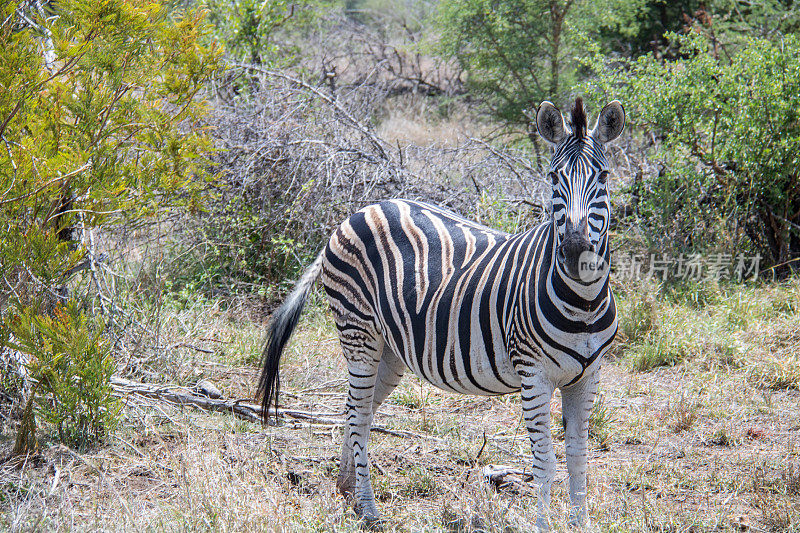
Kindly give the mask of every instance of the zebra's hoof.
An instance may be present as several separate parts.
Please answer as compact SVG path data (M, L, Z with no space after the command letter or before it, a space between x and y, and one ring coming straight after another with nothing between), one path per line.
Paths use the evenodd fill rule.
M360 529L367 531L376 531L380 532L385 530L386 522L383 518L379 517L362 517L360 523Z
M550 531L550 525L548 519L539 517L536 522L534 529L535 533L546 533Z
M592 531L591 524L586 513L582 513L578 514L574 510L570 512L568 520L568 524L571 528L586 532Z
M362 529L373 531L379 531L383 530L384 521L380 515L374 503L370 505L363 506L356 504L354 508L356 514L360 519Z

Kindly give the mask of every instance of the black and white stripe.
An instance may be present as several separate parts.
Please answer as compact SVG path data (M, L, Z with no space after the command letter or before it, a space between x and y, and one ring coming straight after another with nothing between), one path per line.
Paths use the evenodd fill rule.
M570 490L577 522L586 521L585 503L588 417L596 394L600 361L617 331L616 310L608 279L608 198L605 183L608 167L603 145L620 134L625 117L617 101L604 108L594 131L587 133L582 103L577 100L570 129L553 104L544 103L536 116L541 135L555 146L549 175L553 181L553 219L525 233L512 235L487 228L430 204L406 200L391 200L363 208L338 227L324 249L272 320L259 387L265 414L278 393L278 361L313 283L320 274L336 322L349 373L346 427L338 485L342 492L355 496L357 511L370 520L378 517L369 477L367 446L373 413L399 382L406 369L443 390L476 395L497 395L520 391L534 456L533 468L540 491L537 527L547 528L550 487L556 466L550 435L550 400L556 386L562 390ZM597 270L583 272L588 264Z

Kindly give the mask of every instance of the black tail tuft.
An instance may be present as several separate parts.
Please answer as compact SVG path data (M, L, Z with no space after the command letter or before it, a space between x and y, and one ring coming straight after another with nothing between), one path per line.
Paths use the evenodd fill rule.
M263 357L263 367L257 387L256 399L261 399L262 411L262 419L266 425L269 420L269 408L273 403L275 407L275 418L277 422L278 397L280 385L279 372L279 362L284 349L297 325L311 288L321 269L322 263L322 253L312 265L304 274L289 297L273 315L268 328L268 334Z
M262 399L262 418L265 424L269 422L269 408L273 403L275 407L275 418L277 422L278 395L280 387L279 370L279 362L284 349L290 338L292 333L298 322L305 302L305 297L301 300L296 302L288 300L274 314L269 325L268 336L263 357L264 365L259 380L256 397Z

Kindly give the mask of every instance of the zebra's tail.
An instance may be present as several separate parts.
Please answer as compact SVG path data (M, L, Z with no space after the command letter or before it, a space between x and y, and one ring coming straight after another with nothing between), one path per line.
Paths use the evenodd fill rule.
M269 420L269 406L274 403L276 421L277 416L279 385L279 362L283 351L291 335L297 324L311 288L322 270L323 253L320 253L314 262L305 272L295 286L292 292L278 309L274 312L269 325L267 339L263 354L263 367L260 376L256 393L256 400L261 399L262 409L262 418L265 424Z

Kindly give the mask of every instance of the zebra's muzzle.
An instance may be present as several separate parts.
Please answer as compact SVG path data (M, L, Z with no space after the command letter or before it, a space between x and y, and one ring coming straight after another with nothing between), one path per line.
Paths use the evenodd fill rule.
M572 239L566 238L558 249L557 258L566 274L573 279L579 280L583 280L584 276L582 273L582 264L586 262L586 258L588 253L594 252L594 246L586 239Z
M595 247L588 237L588 222L585 218L575 227L568 218L567 222L565 235L557 251L557 259L561 265L565 273L571 278L576 280L589 281L584 271L588 264L587 257L596 255Z

